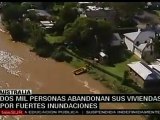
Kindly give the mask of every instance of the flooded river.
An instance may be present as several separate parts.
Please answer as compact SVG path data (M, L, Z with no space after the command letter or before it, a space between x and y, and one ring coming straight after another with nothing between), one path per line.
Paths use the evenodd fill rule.
M18 43L12 42L10 36L6 33L2 33L4 32L0 31L0 88L19 89L32 89L34 94L35 93L64 93L68 94L79 93L83 94L94 93L100 94L101 93L114 93L109 89L105 87L99 82L95 80L94 80L86 74L84 74L80 76L74 76L71 72L75 69L66 63L58 63L52 59L47 59L38 57L35 53L31 52L30 51L31 48L27 45L22 43ZM97 119L104 120L143 120L145 119L141 116L24 116L19 118L21 119L19 120L78 120L99 120ZM106 104L107 109L108 108L138 108L139 106L140 105L132 104L119 104L115 103L117 104Z

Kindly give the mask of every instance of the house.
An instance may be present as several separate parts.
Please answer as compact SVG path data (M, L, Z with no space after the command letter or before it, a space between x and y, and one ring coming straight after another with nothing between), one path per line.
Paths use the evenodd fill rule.
M88 9L86 9L84 14L86 14L84 16L94 19L98 20L96 19L102 19L112 21L114 21L116 16L116 11L112 10L113 9L104 8L93 6L88 6L87 5Z
M129 64L128 65L130 73L130 74L135 82L142 88L155 88L159 87L160 83L160 66L158 65L147 65L146 63L139 61L135 62L133 62Z
M159 9L160 7L160 2L147 2L146 8L155 9Z
M39 19L43 19L47 20L51 19L52 16L46 11L45 10L33 9L29 9L26 11L30 12L34 11L35 12L37 17L39 17Z
M151 30L147 30L141 31L139 28L137 32L125 33L124 36L125 36L124 41L128 50L129 50L135 54L139 57L142 58L148 55L151 55L153 50L152 41L153 38L155 38L155 32Z

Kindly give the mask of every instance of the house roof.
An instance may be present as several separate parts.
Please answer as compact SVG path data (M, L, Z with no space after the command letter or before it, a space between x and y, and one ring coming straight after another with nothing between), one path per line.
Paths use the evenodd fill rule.
M125 36L132 40L133 42L135 40L140 33L142 31L136 31L138 32L125 33L124 36Z
M40 21L42 27L47 28L52 28L54 25L55 24L51 21Z
M39 16L44 16L51 17L51 15L47 12L44 10L35 10Z
M101 52L99 53L101 57L105 57L107 55L103 52Z
M41 16L51 17L51 16L48 12L44 10L34 9L30 9L26 10L29 12L30 11L35 11L36 13L36 15Z
M140 61L136 62L134 62L130 64L127 65L133 70L145 80L147 79L147 78L152 72L148 69L142 64L141 65Z
M140 44L139 46L136 47L140 50L143 51L147 45L147 43L142 43L144 44Z
M93 2L77 2L80 4L88 4Z
M117 40L115 41L119 40L122 40L119 34L120 33L113 33L113 40Z
M154 68L160 72L160 65L149 65L149 67Z
M160 62L160 59L155 59L159 62Z
M120 37L119 33L113 33L112 38L111 45L113 46L117 46L121 44L122 39Z
M40 21L41 24L48 24L52 23L52 21Z
M136 62L133 62L130 64L127 65L133 70L144 80L157 80L158 79L159 81L160 77L160 74L155 70L148 65L145 64L140 61Z
M115 18L116 12L113 10L108 10L98 9L100 10L89 11L85 11L87 17L94 18L102 19L107 18L105 19L113 20Z
M143 42L147 40L151 40L150 39L155 37L155 32L153 31L147 30L149 31L142 31L138 30L137 32L125 33L124 36L125 36L132 40L133 41L142 41Z

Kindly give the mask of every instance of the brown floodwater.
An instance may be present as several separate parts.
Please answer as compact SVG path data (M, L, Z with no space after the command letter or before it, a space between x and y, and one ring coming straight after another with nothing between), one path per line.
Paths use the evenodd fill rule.
M52 94L56 93L64 94L64 93L68 94L72 94L76 93L81 94L86 94L93 93L102 94L113 93L113 91L112 91L101 84L100 82L93 79L89 76L85 74L78 76L74 76L71 72L75 69L66 63L57 62L52 59L48 58L49 59L39 57L34 53L29 51L32 48L25 44L17 42L16 43L11 41L10 35L6 33L0 32L0 53L5 53L5 56L4 54L0 54L0 88L19 89L32 89L33 93L52 93ZM75 116L70 115L64 116L59 116L53 115L55 116L24 116L20 117L20 120L78 120L98 120L96 119L105 120L144 120L144 116L92 116L79 116L81 115ZM138 108L141 106L138 104L121 104L115 103L117 104L108 104L104 105L107 109L116 108L122 109L125 108ZM12 62L13 66L16 66L13 68L9 67L5 67L10 65L12 64L8 62ZM11 73L15 71L19 71L17 75ZM15 59L15 56L19 60L19 64Z

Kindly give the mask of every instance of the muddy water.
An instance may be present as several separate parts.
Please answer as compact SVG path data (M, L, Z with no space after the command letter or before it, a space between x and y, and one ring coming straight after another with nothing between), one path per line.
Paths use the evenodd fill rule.
M83 94L94 93L100 94L101 93L113 93L113 92L105 87L100 83L99 82L92 79L92 78L85 74L77 77L72 74L73 68L66 63L58 63L51 59L47 59L38 57L35 53L30 52L30 47L24 44L12 42L10 37L7 33L0 32L0 84L0 88L12 88L16 89L17 88L21 89L24 88L28 89L32 89L34 93L64 93L68 94L79 93ZM145 119L141 116L33 116L35 117L29 116L24 116L19 119L26 120L78 120L76 119L83 120L95 120L99 119L104 120L125 120L136 120L134 119L141 120ZM137 108L140 106L136 104L107 104L106 107L109 108Z

